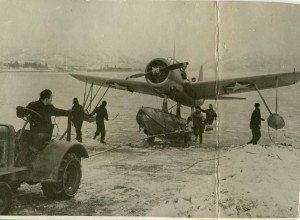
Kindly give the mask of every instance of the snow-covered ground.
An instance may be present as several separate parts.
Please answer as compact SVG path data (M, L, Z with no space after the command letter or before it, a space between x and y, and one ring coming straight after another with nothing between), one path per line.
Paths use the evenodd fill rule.
M278 218L283 217L298 217L299 191L299 164L300 150L290 146L274 146L247 145L229 149L225 152L220 153L220 158L218 162L218 182L217 186L212 186L210 181L204 182L195 181L188 183L175 197L174 201L170 203L156 206L148 213L150 216L197 217L253 217L257 218L266 217ZM212 173L211 178L212 183L216 176ZM216 209L212 208L217 205Z
M164 141L158 140L151 146L143 141L134 142L145 135L138 132L135 116L140 106L161 107L162 101L158 98L136 94L127 93L112 89L107 94L109 118L113 118L116 114L120 113L119 117L106 123L108 145L102 145L96 140L92 140L95 124L85 123L82 130L84 143L90 155L96 155L82 161L83 176L80 190L74 199L63 201L49 201L43 196L39 185L30 186L22 185L19 193L14 196L14 203L11 215L79 215L124 216L199 217L298 217L300 166L300 129L299 116L300 110L298 100L300 93L300 84L279 89L279 113L285 118L286 128L276 131L270 129L271 142L266 124L262 124L262 137L258 145L245 145L251 138L249 122L254 102L261 102L256 92L241 94L240 97L247 97L247 101L221 101L214 105L218 110L219 130L204 134L204 142L203 146L193 143L189 147ZM74 96L82 99L84 88L82 83L64 74L42 73L9 73L0 75L1 109L0 122L14 124L16 129L21 127L22 121L15 116L15 107L37 99L41 90L48 88L54 92L54 106L70 110ZM262 91L272 111L275 105L274 90ZM59 129L55 128L54 135L63 133L66 128L66 119L55 118ZM268 118L268 111L261 105L262 117ZM184 117L188 116L190 110L186 108L181 111ZM209 100L203 107L208 108ZM118 76L123 77L124 72Z

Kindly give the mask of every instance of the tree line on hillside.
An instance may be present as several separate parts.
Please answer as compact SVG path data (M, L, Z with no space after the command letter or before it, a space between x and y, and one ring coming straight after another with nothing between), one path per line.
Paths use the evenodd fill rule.
M44 65L40 63L36 62L24 62L23 64L19 64L19 62L17 61L13 62L11 62L7 64L8 67L13 68L17 68L21 67L25 68L29 68L44 69L48 69L48 66L46 62Z

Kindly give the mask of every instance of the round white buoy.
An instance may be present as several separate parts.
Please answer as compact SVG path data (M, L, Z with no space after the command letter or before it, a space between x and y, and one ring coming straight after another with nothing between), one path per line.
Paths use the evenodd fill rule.
M280 129L284 127L285 126L285 122L283 118L283 117L276 113L273 114L272 114L268 117L267 122L268 122L268 126L272 128L278 130L276 129Z

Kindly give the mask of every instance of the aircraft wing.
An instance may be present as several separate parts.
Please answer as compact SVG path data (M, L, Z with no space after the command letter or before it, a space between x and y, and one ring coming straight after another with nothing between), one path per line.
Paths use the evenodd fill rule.
M279 87L292 85L300 81L300 72L293 72L291 73L281 73L275 74L254 76L248 77L228 79L224 79L216 81L205 81L193 83L189 83L185 84L185 90L189 95L195 99L204 98L208 99L209 98L216 98L231 94L252 91L256 90L256 86L259 90L272 88L276 88L277 80L278 78L278 85Z
M105 87L107 87L133 92L151 95L161 97L163 96L160 94L145 82L142 82L130 80L126 80L113 78L107 78L82 74L77 74L71 73L70 75L75 78L86 83L97 85Z

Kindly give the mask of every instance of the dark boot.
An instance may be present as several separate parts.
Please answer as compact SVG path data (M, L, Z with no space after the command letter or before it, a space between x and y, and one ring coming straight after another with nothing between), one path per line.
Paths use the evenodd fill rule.
M77 139L81 144L82 142L82 134L79 134Z
M203 140L202 134L203 133L199 134L199 143L202 144L202 138Z

